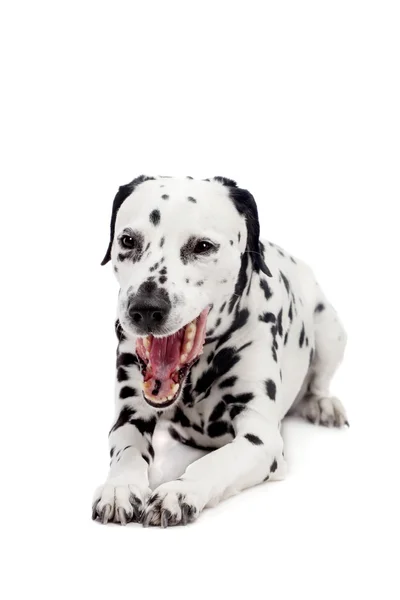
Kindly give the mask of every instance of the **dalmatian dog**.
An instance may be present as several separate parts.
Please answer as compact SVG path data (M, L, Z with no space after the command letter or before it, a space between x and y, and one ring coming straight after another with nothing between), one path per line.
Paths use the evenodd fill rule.
M111 464L107 480L95 493L92 516L104 524L111 521L125 525L129 520L164 527L192 522L203 509L258 483L284 477L286 468L280 422L290 412L319 425L342 427L349 424L341 402L330 394L330 382L343 357L347 337L335 311L322 292L309 267L274 244L260 241L257 207L252 194L225 177L202 180L141 176L120 188L113 202L110 241L102 265L111 261L120 287L116 328L117 340L115 419L109 435ZM180 443L208 450L203 456L188 466L182 476L150 490L149 475L154 459L153 432L162 421L172 437Z

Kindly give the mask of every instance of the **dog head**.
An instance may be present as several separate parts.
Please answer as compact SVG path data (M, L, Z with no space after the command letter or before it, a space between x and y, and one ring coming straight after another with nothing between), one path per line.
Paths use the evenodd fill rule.
M187 374L202 352L206 334L207 320L210 309L243 291L238 288L240 273L250 263L254 270L268 272L260 251L258 218L256 204L250 193L237 187L234 181L220 177L209 180L178 179L162 177L156 178L141 176L119 189L114 201L111 220L110 242L102 264L112 260L120 288L118 312L120 324L129 336L135 336L136 351L143 365L143 394L148 403L158 408L164 408L174 403L179 397Z

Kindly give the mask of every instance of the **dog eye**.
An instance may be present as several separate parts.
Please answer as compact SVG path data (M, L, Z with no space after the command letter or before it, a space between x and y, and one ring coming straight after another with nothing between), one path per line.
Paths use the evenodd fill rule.
M196 254L204 254L208 252L213 249L214 249L214 245L210 242L206 240L200 240L196 242L196 244L193 249L193 253Z
M129 249L133 249L135 246L136 245L135 240L134 238L128 235L124 235L120 237L120 242L123 248Z

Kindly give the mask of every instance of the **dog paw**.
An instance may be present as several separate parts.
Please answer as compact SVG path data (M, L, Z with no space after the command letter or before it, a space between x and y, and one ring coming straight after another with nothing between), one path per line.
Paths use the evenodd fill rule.
M131 521L140 522L143 515L144 509L147 499L151 493L151 489L141 490L134 484L118 485L114 485L111 483L107 483L98 488L95 493L92 508L92 520L98 519L101 523L115 522L124 525Z
M178 480L163 484L156 489L149 499L145 509L142 523L145 528L151 525L160 526L164 528L177 525L185 525L194 521L204 507L205 502L201 494L194 484L182 480Z
M299 408L299 414L304 418L314 424L320 424L329 427L342 427L346 425L349 426L345 410L339 399L335 397L321 397L310 395L303 399Z

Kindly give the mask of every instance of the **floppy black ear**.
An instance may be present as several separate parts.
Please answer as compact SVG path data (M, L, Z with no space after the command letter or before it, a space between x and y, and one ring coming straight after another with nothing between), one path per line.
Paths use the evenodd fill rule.
M264 260L263 251L263 247L259 239L260 233L260 229L257 206L254 198L250 192L244 189L237 187L236 181L222 177L214 177L215 180L221 183L229 188L230 197L239 213L244 216L246 222L247 232L247 243L246 250L249 254L251 258L253 269L258 273L260 270L267 275L271 277L272 275Z
M110 241L105 255L101 263L102 266L106 264L110 261L111 257L111 250L114 237L116 217L119 209L127 197L129 197L137 186L145 181L150 180L155 178L142 175L133 180L129 183L120 187L114 199L113 203L110 226Z

